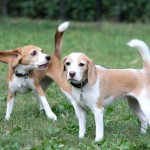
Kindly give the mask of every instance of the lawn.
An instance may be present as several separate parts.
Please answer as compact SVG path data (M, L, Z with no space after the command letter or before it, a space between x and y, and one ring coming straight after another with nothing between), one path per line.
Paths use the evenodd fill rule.
M44 112L40 112L38 104L32 93L23 95L17 94L13 112L9 121L5 121L6 100L7 92L5 82L7 69L7 65L0 63L0 69L1 74L0 77L0 143L0 150L30 150L42 150L56 149L71 150L84 149L91 150L95 149L110 150L143 150L150 149L150 129L146 135L142 135L140 132L140 126L139 122L129 109L125 100L116 103L107 108L104 116L105 132L104 140L96 143L94 142L95 132L95 126L93 114L88 110L87 125L87 136L83 139L78 139L78 122L75 117L73 108L70 103L54 82L46 92L49 103L59 119L55 122L47 118ZM142 61L136 49L130 48L125 43L134 38L142 39L150 45L150 29L149 24L142 24L138 23L134 24L123 24L104 22L98 24L94 23L83 23L71 22L69 29L65 32L63 44L63 50L62 55L64 56L70 53L79 51L85 53L95 61L93 62L107 68L138 68L142 67ZM5 18L0 18L0 50L12 49L29 44L36 45L43 48L44 52L52 54L54 49L54 35L57 27L62 21L51 21Z

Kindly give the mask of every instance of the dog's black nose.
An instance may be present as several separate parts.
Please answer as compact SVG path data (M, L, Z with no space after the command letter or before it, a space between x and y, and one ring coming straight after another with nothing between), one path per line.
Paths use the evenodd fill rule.
M50 56L49 56L47 56L45 57L48 62L51 58Z
M76 72L72 71L69 72L70 77L74 77L76 74Z

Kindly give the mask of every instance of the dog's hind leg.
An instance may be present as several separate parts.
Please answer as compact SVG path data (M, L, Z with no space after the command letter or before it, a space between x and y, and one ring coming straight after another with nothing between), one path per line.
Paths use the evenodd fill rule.
M139 102L141 109L145 116L149 125L150 125L150 99L146 98L140 99L139 97Z
M131 97L128 97L128 103L129 107L133 112L139 119L141 123L141 133L146 133L146 131L148 127L148 123L146 118L142 111L138 102L135 98Z
M8 94L7 99L7 103L6 114L5 119L8 120L10 119L10 115L12 112L14 104L14 94Z
M104 133L104 129L103 116L103 112L104 108L97 108L97 106L95 106L95 108L93 110L95 120L96 128L96 134L95 141L99 141L103 139Z

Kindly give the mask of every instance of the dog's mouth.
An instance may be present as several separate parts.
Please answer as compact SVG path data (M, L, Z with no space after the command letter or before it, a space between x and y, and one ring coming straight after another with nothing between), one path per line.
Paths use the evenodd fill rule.
M44 63L46 64L38 65L38 67L41 71L42 70L47 68L49 63Z
M72 78L67 79L70 81L71 81L75 80Z
M67 80L72 81L77 81L73 78L75 77L69 77L69 79Z
M74 79L72 76L70 79L68 79L69 82L78 83L79 81Z

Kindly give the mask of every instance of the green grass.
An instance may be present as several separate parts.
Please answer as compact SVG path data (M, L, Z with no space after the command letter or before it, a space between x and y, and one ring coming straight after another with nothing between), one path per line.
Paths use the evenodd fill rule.
M104 116L105 132L104 140L96 143L94 142L95 132L95 126L93 114L88 110L87 125L87 136L83 139L78 139L78 122L75 117L73 108L68 100L61 92L54 82L46 92L49 103L58 117L58 121L54 122L47 118L44 112L40 112L38 104L32 93L23 95L17 94L13 112L9 121L4 120L5 116L7 91L5 81L7 69L7 65L0 63L0 69L1 74L0 77L0 143L0 149L9 150L26 150L30 149L35 150L41 150L58 149L69 150L86 149L91 150L95 149L110 150L123 150L127 149L134 150L141 150L150 149L150 135L149 137L150 129L146 135L142 135L140 132L140 125L137 119L128 108L126 101L120 101L110 106L107 110ZM103 22L99 24L91 23L83 23L71 22L69 29L66 32L64 36L63 49L62 55L64 56L72 52L79 51L85 53L94 60L95 64L98 64L107 68L140 68L142 65L141 59L137 51L137 50L129 48L126 44L131 38L138 38L150 43L150 37L149 35L150 31L149 24L122 24ZM0 50L13 49L22 46L32 44L43 48L45 52L52 54L54 47L54 34L57 26L59 25L60 21L55 22L49 21L36 20L1 18L0 23Z

